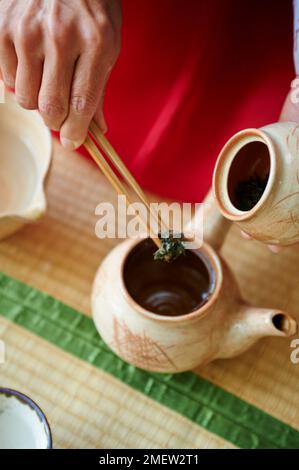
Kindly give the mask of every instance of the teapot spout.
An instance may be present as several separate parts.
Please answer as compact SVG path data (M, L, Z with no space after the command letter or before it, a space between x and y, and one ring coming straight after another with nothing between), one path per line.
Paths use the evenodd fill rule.
M225 342L222 346L217 356L223 358L228 357L232 357L243 352L259 339L268 336L272 336L289 337L295 335L298 329L297 321L292 316L285 312L277 309L257 308L245 304L241 304L238 312L235 317L231 317Z

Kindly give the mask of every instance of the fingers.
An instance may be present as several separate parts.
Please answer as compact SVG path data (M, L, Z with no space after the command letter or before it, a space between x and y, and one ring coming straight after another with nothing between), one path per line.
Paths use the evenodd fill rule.
M15 82L17 66L17 58L15 49L12 40L8 36L4 35L0 39L0 46L1 68L1 74L5 85L10 88L15 88Z
M72 79L74 71L75 61L68 57L63 58L61 55L52 54L46 56L43 71L43 76L38 99L38 107L46 125L51 129L59 130L67 116L69 111L69 101Z
M85 139L90 122L95 115L101 128L105 130L106 126L102 110L103 104L103 92L107 76L119 52L120 20L119 2L116 0L114 7L106 2L80 2L80 9L65 2L15 2L8 0L2 4L0 0L0 66L0 74L8 87L14 87L18 104L27 109L39 109L47 127L61 131L61 140L63 144L73 149L79 146ZM7 2L10 8L5 8Z
M241 235L244 239L248 240L252 240L252 237L246 232L242 230L241 231Z
M70 150L78 148L84 141L86 137L88 128L98 106L105 82L106 68L96 56L92 57L87 53L79 57L76 65L73 80L69 108L69 114L61 129L61 142L64 147Z
M276 254L277 253L279 253L283 248L281 246L275 245L267 245L270 251ZM253 239L251 235L250 235L246 232L242 230L241 231L241 236L246 240L251 240Z
M94 118L95 121L104 134L107 132L108 128L104 115L103 107L104 103L105 93L108 79L110 75L110 70L105 77L105 82L101 94L98 106L95 113Z
M42 57L38 46L40 42L40 29L30 23L26 16L24 20L20 25L15 34L15 46L18 63L16 75L15 88L16 99L21 106L26 109L38 109L38 95L41 81L43 64Z
M281 121L285 121L298 122L299 120L299 108L298 104L293 102L291 96L292 98L292 92L290 92L287 96L284 103L279 119Z
M276 245L268 245L269 250L273 253L277 254L278 253L282 251L280 250L284 249L280 246Z
M94 117L94 119L99 128L101 129L103 133L106 133L108 129L108 127L104 116L103 107L103 99L101 99L95 114Z
M38 95L41 81L43 64L41 60L35 57L29 53L23 54L19 55L17 71L16 75L15 88L16 98L18 102L23 108L28 109L38 109Z
M296 77L291 83L291 87L289 92L284 102L279 119L279 121L299 122L299 77Z

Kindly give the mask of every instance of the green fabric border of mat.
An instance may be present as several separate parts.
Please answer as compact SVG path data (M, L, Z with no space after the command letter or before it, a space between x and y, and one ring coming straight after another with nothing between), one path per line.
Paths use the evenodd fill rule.
M299 448L299 431L280 421L254 406L208 381L190 372L171 375L145 372L126 363L116 356L105 344L96 331L92 319L78 312L54 298L0 272L0 315L34 333L67 352L109 373L123 382L161 404L177 412L202 427L241 448Z

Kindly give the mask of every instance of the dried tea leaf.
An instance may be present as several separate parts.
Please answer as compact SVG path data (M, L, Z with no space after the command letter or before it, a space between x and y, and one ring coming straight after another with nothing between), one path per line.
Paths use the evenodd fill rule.
M268 180L268 175L261 177L257 175L254 175L246 180L239 182L235 192L236 202L237 208L243 211L248 211L254 207L260 199L266 187Z
M166 235L168 236L158 235L161 240L161 246L154 254L154 260L162 260L167 262L171 262L173 261L183 254L185 254L185 248L182 240L184 239L182 234L179 235L170 233Z

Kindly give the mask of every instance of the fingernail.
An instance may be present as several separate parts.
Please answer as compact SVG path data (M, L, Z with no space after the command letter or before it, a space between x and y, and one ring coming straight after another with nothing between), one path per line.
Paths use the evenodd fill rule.
M75 142L69 139L62 137L61 138L61 143L66 150L72 151L79 147L81 144L77 142Z

